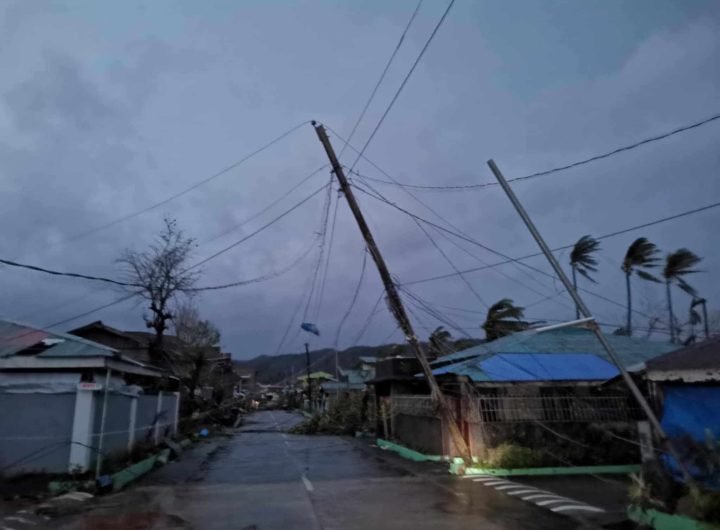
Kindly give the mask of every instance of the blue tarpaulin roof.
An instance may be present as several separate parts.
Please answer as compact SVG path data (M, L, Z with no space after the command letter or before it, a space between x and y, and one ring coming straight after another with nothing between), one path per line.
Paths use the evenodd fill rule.
M586 353L503 353L499 354L487 354L462 362L446 366L433 370L433 374L437 376L446 374L463 375L476 382L528 382L551 381L602 381L616 377L619 373L614 365L597 355Z
M507 336L488 343L484 343L446 356L441 357L433 362L432 366L441 366L445 364L492 353L535 353L540 352L563 353L572 353L579 352L596 354L607 360L605 351L595 335L591 330L582 328L562 328L543 332L522 332ZM655 357L677 349L681 346L663 342L654 342L638 338L614 335L605 335L625 367L641 363Z

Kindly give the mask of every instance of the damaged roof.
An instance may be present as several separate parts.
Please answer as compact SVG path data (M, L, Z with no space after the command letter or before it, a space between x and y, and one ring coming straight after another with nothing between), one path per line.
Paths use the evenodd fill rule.
M587 353L501 353L499 354L487 354L461 362L435 369L432 373L437 376L449 374L468 377L475 382L534 382L557 381L605 381L618 375L619 371L615 366L598 355Z
M40 357L113 357L119 356L118 351L104 345L69 334L60 332L53 332L6 320L0 320L0 358L18 355L33 355Z

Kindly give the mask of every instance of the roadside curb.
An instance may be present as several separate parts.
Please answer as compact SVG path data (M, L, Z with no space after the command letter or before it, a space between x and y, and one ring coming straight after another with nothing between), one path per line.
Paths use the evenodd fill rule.
M383 450L389 450L394 452L403 458L417 462L424 462L428 461L433 462L437 462L448 461L450 457L446 457L437 455L426 455L424 454L409 448L384 439L378 438L376 441L376 445Z

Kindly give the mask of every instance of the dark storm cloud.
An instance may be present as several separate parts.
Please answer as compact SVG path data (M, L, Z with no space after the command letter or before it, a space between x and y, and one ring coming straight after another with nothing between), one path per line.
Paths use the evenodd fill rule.
M82 239L75 236L167 197L226 166L293 125L315 117L347 135L414 6L374 4L325 6L206 4L168 2L107 4L58 2L45 9L15 1L0 9L2 36L0 95L0 182L3 256L55 268L118 277L116 259L123 248L141 248L154 238L164 215L173 216L198 243L196 260L217 252L281 213L329 178L325 170L264 216L215 241L209 240L258 211L326 161L310 125L233 171L168 204ZM484 161L494 157L509 176L519 176L586 157L707 116L720 110L719 12L710 2L680 11L674 3L646 3L616 3L592 15L596 7L531 7L512 21L494 4L458 3L366 154L400 181L422 184L466 184L492 181ZM568 244L586 233L599 235L717 200L720 126L716 124L601 162L515 186L552 246ZM202 312L221 327L225 346L239 356L272 353L312 276L315 254L284 276L271 282L197 296ZM253 278L291 263L314 241L322 214L321 196L255 238L203 266L203 285ZM0 315L49 324L120 297L118 290L4 268ZM507 255L523 255L536 250L500 189L473 192L413 193L464 232ZM625 296L618 265L626 246L638 235L647 235L667 251L686 245L705 257L703 274L692 279L711 302L720 298L712 273L720 267L715 233L719 213L710 212L604 242L598 292L622 302ZM453 271L410 218L360 193L359 198L392 270L402 283ZM312 345L329 346L359 276L363 245L353 220L341 202L323 306L318 323L324 335ZM557 283L513 264L467 276L487 303L508 296L527 306L557 292ZM362 145L443 9L439 6L424 6L353 143ZM414 285L411 290L436 304L484 310L460 278ZM369 262L359 302L340 343L349 346L381 290L376 272ZM100 318L119 327L142 327L142 307L125 303L65 326ZM530 308L529 315L542 318L570 318L574 311L561 296ZM399 189L373 184L391 200L435 222L444 223ZM430 229L431 234L461 270L482 264ZM382 341L395 327L385 311L378 314L363 342ZM623 309L590 297L587 301L603 320L622 321ZM652 285L637 285L651 309L662 308L662 294ZM450 318L476 334L482 314L455 313ZM502 259L485 250L462 244L487 264ZM362 161L356 169L371 176L386 178ZM413 308L428 329L440 324ZM347 150L342 161L350 165L355 157ZM547 271L541 259L528 262Z

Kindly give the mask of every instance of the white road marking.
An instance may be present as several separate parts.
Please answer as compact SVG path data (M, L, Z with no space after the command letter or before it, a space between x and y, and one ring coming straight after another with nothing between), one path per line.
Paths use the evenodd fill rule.
M594 507L587 505L567 505L565 506L560 506L555 508L551 508L551 511L556 512L560 512L572 510L579 510L595 512L604 512L605 510L600 508Z
M535 492L538 492L538 490L534 488L530 488L532 489L525 489L514 491L508 492L509 495L517 495Z
M528 501L543 498L547 498L566 499L563 497L558 495L552 494L533 494L535 495L531 495L524 497L522 497L523 500Z
M491 481L481 482L486 486L494 486L507 484L511 484L511 482L504 480L497 480L495 481Z
M567 503L571 503L575 505L584 505L584 503L567 498L558 498L556 499L544 500L534 503L540 506L545 506L554 503L560 503L562 502Z
M36 523L28 519L22 517L16 516L8 516L4 518L7 521L14 521L29 525L36 525Z
M497 480L497 477L476 477L468 476L468 478L470 478L475 482L479 482L492 481Z
M15 530L14 528L2 525L4 526L0 527L3 529L1 530Z
M310 480L303 474L301 477L304 485L307 491L309 492L313 492L314 488Z
M508 484L504 485L495 486L495 489L501 491L510 489L525 488L525 486L517 484L511 484L507 485Z

